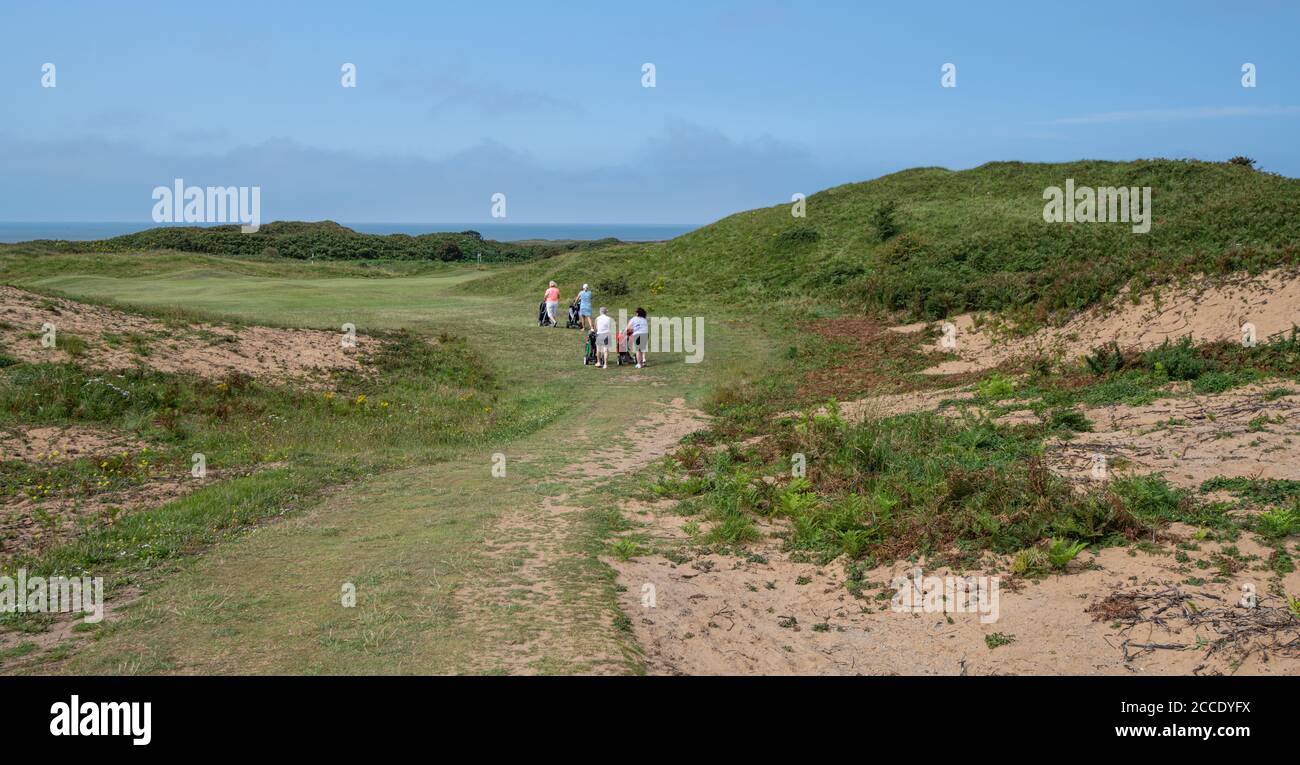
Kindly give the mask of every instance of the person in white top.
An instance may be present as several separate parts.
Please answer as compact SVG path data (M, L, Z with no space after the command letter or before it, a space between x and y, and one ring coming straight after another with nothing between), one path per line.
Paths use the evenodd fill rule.
M595 323L597 358L598 368L606 368L608 352L611 338L613 322L612 318L608 316L606 307L600 307Z
M635 314L629 322L626 331L631 340L631 349L635 352L636 366L639 369L646 365L645 356L645 351L647 344L649 327L645 309L639 307L635 310Z

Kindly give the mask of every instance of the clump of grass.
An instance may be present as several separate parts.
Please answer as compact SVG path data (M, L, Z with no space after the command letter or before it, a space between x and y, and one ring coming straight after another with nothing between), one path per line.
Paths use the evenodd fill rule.
M1102 377L1119 371L1125 367L1125 357L1117 342L1112 341L1105 345L1093 348L1092 353L1084 357L1085 365L1095 376Z
M1092 422L1088 420L1084 414L1074 409L1058 409L1051 412L1047 419L1047 427L1054 430L1062 429L1074 432L1090 432L1093 428Z
M1290 535L1300 529L1300 513L1292 509L1286 508L1274 508L1258 515L1254 522L1254 531L1265 538L1274 539L1280 539Z
M761 534L752 520L739 513L730 513L725 515L712 526L703 538L704 543L710 545L739 546L761 540Z
M856 528L836 532L843 553L850 559L857 559L864 555L875 540L871 531L867 529Z
M998 632L985 636L985 642L987 647L991 650L1015 642L1016 638L1014 635Z
M896 219L898 204L893 200L888 200L878 204L872 214L872 224L879 241L884 242L894 237L901 229Z
M619 275L603 279L596 283L598 292L602 294L616 297L626 295L630 293L627 279L624 275Z
M1014 380L999 373L993 373L981 380L977 385L977 391L980 398L988 400L997 400L1009 397L1015 392L1016 384Z
M704 489L696 498L714 525L704 539L730 545L753 537L747 514L787 518L786 548L822 562L844 555L851 561L893 560L915 554L934 555L957 548L969 556L981 551L1021 555L1021 573L1060 569L1089 544L1110 544L1143 537L1162 524L1179 520L1213 529L1227 525L1226 508L1200 504L1190 494L1152 476L1123 477L1081 495L1041 463L1042 433L1006 427L973 416L958 421L928 412L850 424L832 411L778 426L773 437L777 454L804 453L812 470L805 476L774 483L757 476L787 471L782 462L765 466L762 454L716 454L712 463L692 469L693 487Z
M641 554L641 547L636 541L626 538L621 538L614 541L610 547L612 554L620 560L626 561L640 554Z
M1195 345L1191 337L1186 336L1177 341L1166 340L1158 347L1132 358L1126 358L1115 342L1096 348L1084 359L1085 367L1101 380L1097 384L1058 392L1059 403L1082 400L1092 404L1123 403L1145 405L1159 395L1159 388L1171 381L1191 381L1193 391L1202 394L1216 394L1278 375L1293 375L1300 371L1300 335L1296 327L1289 333L1278 333L1253 347L1246 348L1237 343L1221 341ZM1263 395L1264 400L1274 400L1290 393L1288 388L1274 388Z
M27 656L35 652L39 648L38 644L29 641L18 643L11 647L0 649L0 662L6 661Z
M1287 479L1257 479L1242 477L1228 478L1220 476L1203 482L1199 490L1203 493L1221 490L1229 492L1252 503L1262 505L1281 505L1291 502L1300 501L1300 481Z
M675 478L668 476L662 477L650 488L656 495L662 497L681 499L698 495L707 490L710 484L707 478L694 475L689 475L681 478Z
M57 349L64 351L70 358L77 359L83 357L88 349L89 345L85 339L67 332L62 332L57 335L56 344Z
M1171 380L1195 380L1211 370L1212 364L1198 355L1190 335L1184 337L1176 343L1171 343L1168 338L1158 347L1143 354L1142 361L1144 366L1158 373L1162 372Z
M781 232L776 238L777 245L781 247L791 247L806 244L814 243L820 239L820 235L816 229L810 226L801 226Z
M812 483L805 478L799 477L792 480L777 494L773 509L773 513L787 516L793 519L804 517L814 508L818 501L818 497L812 489Z
M1283 397L1295 394L1295 390L1287 387L1278 387L1267 390L1261 397L1264 402L1273 402L1278 400Z
M3 343L0 343L0 369L2 369L22 363L19 360L9 355L6 348ZM5 322L0 322L0 324L5 324ZM6 327L0 326L1 329Z
M1207 372L1195 380L1192 387L1194 392L1204 394L1215 394L1258 381L1261 377L1255 370L1245 369L1246 370L1222 371Z
M1046 554L1052 568L1063 571L1074 558L1088 546L1085 542L1072 542L1067 540L1051 539Z
M1046 553L1042 549L1035 547L1030 547L1017 552L1011 561L1010 570L1014 575L1028 577L1040 576L1046 572L1050 563Z

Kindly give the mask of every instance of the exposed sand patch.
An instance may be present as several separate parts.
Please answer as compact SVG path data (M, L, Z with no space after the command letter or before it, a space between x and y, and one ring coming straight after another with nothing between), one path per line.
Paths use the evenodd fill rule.
M0 633L0 652L22 646L30 646L29 651L6 660L0 660L0 672L25 665L49 662L50 658L46 654L63 646L68 648L94 638L95 631L78 631L78 626L84 624L86 613L53 614L53 625L41 632L12 632ZM110 600L105 593L100 628L116 620L123 608L138 599L142 591L138 586L121 587Z
M1115 548L1081 556L1096 568L1073 564L1071 574L1020 583L1019 591L1000 586L998 621L984 625L975 613L899 613L890 609L894 576L905 576L912 565L904 562L871 570L865 579L881 586L856 599L844 586L842 561L823 566L794 562L771 540L754 547L766 560L701 555L681 565L656 555L611 562L625 588L619 600L646 655L647 670L655 674L1212 674L1217 673L1300 674L1300 642L1288 654L1259 650L1271 637L1210 652L1197 638L1212 642L1222 637L1209 625L1193 626L1171 617L1164 629L1145 623L1129 626L1095 618L1087 609L1116 592L1178 588L1202 608L1231 607L1241 598L1241 584L1254 584L1264 608L1286 608L1279 597L1269 594L1270 573L1243 569L1222 583L1184 584L1190 566L1165 555L1151 555ZM1243 554L1265 555L1267 551L1244 539L1238 544ZM992 649L985 641L996 632L1015 639ZM1193 560L1218 552L1218 543L1203 543L1204 551L1191 553ZM1283 584L1290 593L1300 589L1300 575L1291 574ZM643 586L653 585L654 606L644 606ZM656 533L671 535L677 521L655 526ZM1179 648L1145 649L1151 644L1183 646ZM946 575L942 568L926 575Z
M1115 405L1085 409L1084 414L1094 425L1094 432L1077 433L1072 440L1049 442L1045 463L1054 471L1082 483L1091 480L1093 455L1104 454L1113 465L1118 457L1128 464L1123 470L1162 474L1173 484L1195 489L1203 482L1217 476L1300 480L1300 392L1266 401L1265 392L1280 387L1296 390L1297 386L1281 382L1274 385L1255 385L1218 394L1163 399L1142 407Z
M189 476L153 477L142 483L117 490L102 490L91 495L75 496L55 496L34 500L24 496L11 497L0 506L0 558L42 550L74 538L89 531L111 525L117 518L164 505L207 485L231 478L231 474L209 469L206 478L196 479Z
M857 423L872 419L879 419L918 412L929 411L951 418L959 418L968 414L980 415L987 412L987 408L974 402L975 395L973 391L951 388L880 395L850 401L838 402L841 418L850 423ZM996 423L1005 425L1036 424L1041 420L1032 410L1032 402L1027 401L1022 409L1003 413L996 418ZM802 412L783 412L781 416L802 416ZM825 406L815 410L815 414L824 414L828 411Z
M70 361L71 337L84 342L85 347L78 355L79 360L93 368L114 370L143 365L160 371L190 373L216 380L238 372L265 381L310 380L329 370L360 368L363 356L378 341L358 334L355 348L343 348L341 333L313 330L260 327L233 328L206 324L172 326L160 321L112 309L56 298L48 298L13 287L0 286L0 342L8 354L27 362ZM45 324L51 324L66 341L54 348L43 348L39 339Z
M142 508L158 506L184 495L208 480L217 480L214 470L205 480L195 480L187 475L167 477L152 475L138 483L115 488L68 487L54 488L47 486L49 479L29 478L30 484L0 495L0 558L20 553L34 552L71 539L89 530L110 524L119 516ZM0 431L0 460L17 460L36 468L56 466L80 458L137 460L127 455L147 456L147 443L107 429L79 426L17 427Z
M830 399L843 400L869 393L875 395L904 392L920 387L910 377L934 362L935 355L927 348L918 349L918 338L911 337L873 318L851 316L800 322L800 329L820 336L837 347L837 356L834 365L809 370L799 384L800 399L813 401ZM948 388L973 381L973 374L970 380L958 378L946 380Z
M1260 343L1272 334L1290 330L1293 324L1300 324L1300 280L1295 272L1273 271L1256 277L1240 276L1211 282L1201 277L1184 286L1168 286L1140 296L1136 303L1127 289L1108 305L1085 310L1060 327L1044 329L1026 337L1002 339L990 328L975 329L975 315L967 314L952 319L957 329L955 349L944 348L942 336L924 348L939 353L955 353L960 359L942 362L925 370L928 374L954 374L990 369L1013 359L1040 355L1055 356L1071 361L1090 352L1093 347L1114 340L1123 348L1147 349L1190 335L1196 343L1240 339L1244 322L1253 323ZM898 332L916 332L925 327L921 323L891 328Z
M679 543L691 559L681 564L657 554L607 562L619 572L621 607L629 617L652 674L1300 674L1300 621L1291 616L1282 593L1300 594L1300 571L1279 579L1265 566L1272 552L1246 533L1234 544L1248 562L1233 559L1231 576L1217 573L1225 544L1203 542L1179 563L1169 542L1156 554L1112 548L1082 555L1068 575L1024 582L1018 591L1001 587L999 620L983 625L976 614L897 613L889 608L893 579L912 567L906 560L868 572L865 579L880 586L857 599L846 589L842 559L823 566L792 561L774 538L749 548L759 555L750 559L691 553L683 526L688 520L662 504L636 507L635 519L650 522L641 532L662 543ZM1126 460L1125 470L1162 473L1174 484L1195 488L1214 476L1300 479L1300 461L1293 458L1300 432L1300 393L1265 395L1292 383L1261 383L1216 395L1193 395L1183 386L1171 386L1168 397L1145 407L1103 406L1083 410L1097 432L1077 434L1074 440L1048 442L1047 466L1084 486L1090 482L1093 453ZM839 404L842 415L851 421L935 409L949 417L970 409L972 393L951 389L892 394ZM1253 585L1261 608L1253 611L1238 607L1244 585ZM1018 411L999 417L999 423L1038 422L1033 412ZM1174 541L1190 542L1194 530L1176 523L1169 531ZM1116 605L1141 605L1131 618L1115 616ZM992 649L985 641L997 632L1015 638ZM643 594L649 584L655 603L647 608ZM942 569L925 574L943 576L953 572ZM764 535L780 530L764 524Z
M51 426L47 427L20 427L0 429L0 460L18 460L26 462L61 462L92 455L125 451L135 452L146 446L143 442L106 430L80 426Z
M655 554L607 562L620 574L620 603L654 674L1300 674L1300 620L1290 614L1284 595L1300 593L1300 571L1279 577L1267 567L1272 551L1247 533L1234 543L1194 542L1193 530L1175 523L1153 553L1117 547L1083 554L1067 573L1035 582L1002 577L999 619L987 625L975 614L897 613L890 608L894 579L913 567L906 560L873 569L864 578L875 585L857 599L846 589L843 559L822 565L794 561L768 536L745 557L724 556L692 549L681 518L665 506L636 506L634 517L649 524L638 532L678 549L670 558ZM1173 483L1194 488L1214 476L1300 479L1300 461L1295 460L1300 394L1264 398L1279 382L1205 396L1171 388L1169 397L1144 407L1108 406L1084 410L1096 431L1048 444L1048 465L1073 479L1088 483L1095 452L1122 459L1128 470L1163 473ZM1113 338L1125 348L1147 349L1189 335L1198 343L1240 338L1242 323L1252 322L1261 341L1300 322L1300 279L1274 271L1261 277L1167 288L1134 301L1126 293L1108 308L1085 311L1062 327L999 343L992 330L974 330L974 316L958 317L958 359L925 370L937 374L971 373L994 368L1020 357L1041 353L1072 359ZM970 407L971 392L951 389L885 394L839 404L841 415L851 421L936 409L951 417ZM1038 422L1027 408L998 417L1003 424ZM1244 585L1257 592L1259 609L1239 607ZM988 561L992 572L1006 571L1008 560ZM1000 646L986 641L997 633L1012 640ZM894 328L895 332L919 332L923 324ZM945 353L941 339L925 350ZM926 575L954 573L941 568Z
M959 414L964 407L959 406L953 407L943 405L947 401L968 401L974 397L974 393L955 388L946 389L889 393L853 400L838 402L840 416L848 422L859 422L921 411L941 411L947 414ZM778 415L784 417L802 416L802 411L788 411ZM815 410L814 414L825 414L829 410L824 406Z
M1300 461L1295 456L1300 447L1300 385L1283 380L1247 386L1218 394L1192 394L1185 385L1170 385L1167 397L1145 406L1111 405L1082 409L1083 415L1093 423L1093 431L1078 433L1070 440L1053 439L1046 444L1045 465L1083 488L1091 483L1095 456L1104 455L1114 472L1162 473L1172 484L1195 489L1205 481L1217 476L1300 480ZM922 411L934 411L956 418L968 411L979 411L973 404L940 405L945 401L968 401L974 396L970 391L948 390L890 394L839 404L842 417L852 422ZM1023 409L1000 415L996 420L999 425L1037 424L1040 420L1026 401ZM1294 391L1286 395L1266 395L1279 389Z

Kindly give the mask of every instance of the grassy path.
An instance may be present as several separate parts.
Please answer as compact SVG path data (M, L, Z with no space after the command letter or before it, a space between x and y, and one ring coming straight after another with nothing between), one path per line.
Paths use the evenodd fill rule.
M152 586L57 669L74 673L318 673L624 672L637 670L636 648L619 625L613 570L598 560L610 534L625 524L618 506L628 477L695 427L688 412L713 383L763 363L769 353L761 339L716 322L711 325L706 363L690 365L670 356L644 370L581 367L579 332L536 328L532 303L457 293L472 272L394 278L269 279L202 269L141 279L68 274L24 280L32 286L155 309L177 306L248 322L330 327L353 322L359 329L405 327L429 335L444 331L471 336L486 351L504 381L504 395L546 421L539 429L457 450L448 460L369 476L295 516L233 539L187 562L177 574ZM506 455L506 477L492 477L493 454ZM355 608L341 605L345 585L355 585Z

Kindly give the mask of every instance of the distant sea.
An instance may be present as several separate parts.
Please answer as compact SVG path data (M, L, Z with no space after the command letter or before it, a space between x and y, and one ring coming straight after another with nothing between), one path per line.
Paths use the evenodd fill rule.
M469 223L407 224L403 223L342 223L348 227L367 234L403 234L414 235L442 232L478 231L486 240L509 241L542 239L553 240L593 240L611 237L630 242L667 240L698 228L699 224L525 224ZM155 223L93 222L0 222L0 243L12 243L43 239L80 241L104 239L157 227Z

